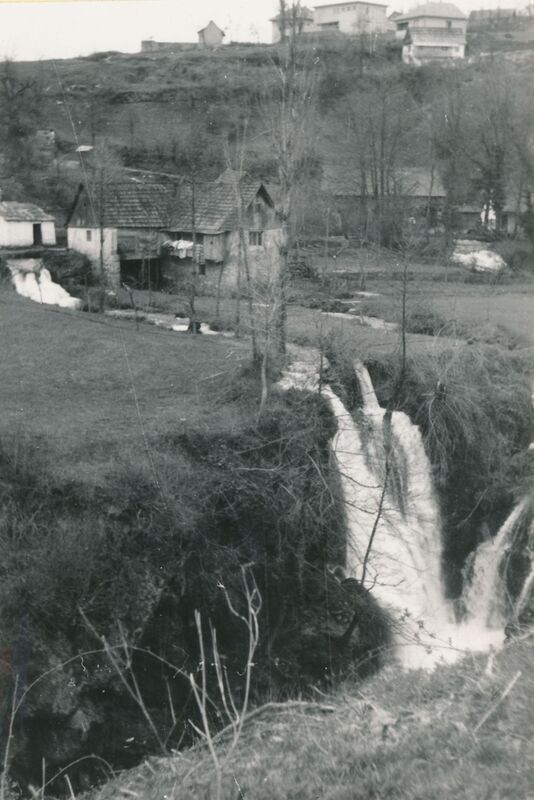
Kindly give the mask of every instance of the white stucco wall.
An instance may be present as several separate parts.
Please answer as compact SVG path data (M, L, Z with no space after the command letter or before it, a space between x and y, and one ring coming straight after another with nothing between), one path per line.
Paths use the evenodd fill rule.
M328 25L334 23L338 23L338 30L343 33L352 34L375 32L384 32L390 29L387 17L387 7L378 5L363 3L349 4L335 4L330 6L316 7L314 13L314 23L320 30L322 25Z
M317 29L315 25L313 20L309 19L305 19L300 25L299 30L299 34L309 34L315 32ZM281 38L281 34L279 22L275 20L271 20L272 32L272 43L274 44L280 42Z
M69 226L67 233L67 242L68 248L84 254L94 261L99 262L100 258L100 228L86 228ZM117 255L117 230L114 228L104 228L103 256L105 261ZM87 237L88 231L90 234L90 241Z
M0 218L0 246L17 247L31 246L34 242L34 235L33 224L41 224L42 243L46 245L56 245L55 225L53 221L38 222L34 223L31 221L10 221Z
M251 279L256 282L269 282L279 269L280 263L280 257L279 248L281 240L281 229L263 230L262 237L262 246L253 246L249 244L247 249ZM238 232L227 234L227 253L223 273L223 283L227 286L236 287L237 279L239 260L239 237ZM244 267L242 267L241 284L244 288L246 282L246 277ZM248 232L245 232L246 239L248 242Z
M465 33L467 26L467 20L432 17L419 17L409 21L409 28L418 28L449 29L460 30Z
M435 44L431 43L424 45L416 44L404 45L402 49L402 59L404 63L418 66L428 62L433 62L439 59L444 59L451 60L465 58L465 44L451 44L444 42L436 42Z
M69 226L67 230L67 247L87 256L96 270L100 268L100 229ZM111 284L116 285L120 283L120 262L117 252L117 228L103 228L103 259L105 270ZM88 241L87 234L89 230L92 237Z

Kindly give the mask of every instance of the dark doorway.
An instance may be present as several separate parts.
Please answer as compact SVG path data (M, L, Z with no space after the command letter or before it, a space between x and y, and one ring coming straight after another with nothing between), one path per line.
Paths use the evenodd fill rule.
M159 259L129 259L121 261L120 267L121 281L134 289L159 291L161 283L161 272Z
M34 223L33 226L33 245L42 245L43 241L42 236L42 227L40 223Z

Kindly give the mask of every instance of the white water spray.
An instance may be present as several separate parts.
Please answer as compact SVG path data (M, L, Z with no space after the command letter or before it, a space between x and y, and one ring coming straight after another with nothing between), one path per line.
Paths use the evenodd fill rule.
M356 422L330 387L322 389L337 419L338 430L332 445L337 461L344 494L348 528L347 571L362 581L392 617L397 656L405 666L429 668L441 660L453 661L466 651L485 650L500 646L504 641L504 588L498 568L528 505L527 500L521 502L512 512L494 539L480 546L473 560L472 582L464 594L465 620L456 623L452 602L445 597L441 574L442 546L441 524L430 464L418 427L402 412L389 413L379 405L369 374L363 365L355 365L363 399L361 419ZM317 389L317 376L308 357L307 363L294 364L281 382L284 387ZM516 606L516 614L521 604L525 604L534 585L534 567L524 586Z
M43 267L39 259L28 259L24 260L13 260L8 262L13 284L18 294L35 302L45 304L57 305L64 308L79 309L82 303L79 299L71 297L64 288L52 281L49 270Z

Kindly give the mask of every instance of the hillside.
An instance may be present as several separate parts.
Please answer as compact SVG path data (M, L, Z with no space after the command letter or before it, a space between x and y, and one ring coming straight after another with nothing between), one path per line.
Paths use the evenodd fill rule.
M276 98L277 68L285 56L280 46L232 44L215 51L189 50L138 54L102 53L83 58L14 64L9 67L20 84L31 84L34 90L33 107L25 111L24 128L52 129L56 132L57 158L49 176L48 207L57 193L63 213L70 207L73 186L81 175L75 147L104 141L120 165L181 172L186 171L192 142L202 150L201 170L208 175L218 174L225 165L224 142L240 139L242 122L248 121L246 169L269 180L276 178L277 169L269 131L269 101ZM427 124L431 108L447 88L447 72L433 65L417 69L400 64L398 52L385 44L370 54L361 43L336 38L311 42L299 50L299 66L313 74L316 129L307 148L316 171L332 153L333 142L340 144L339 122L351 97L367 93L376 85L388 81L392 97L397 94L410 115L411 133L398 155L402 163L428 165L429 152ZM476 58L454 67L456 78L464 87L481 79L487 63ZM515 85L527 84L532 74L533 61L512 62L507 62ZM42 180L24 178L27 192L43 200ZM35 162L38 172L46 165ZM11 190L4 180L4 192Z
M528 800L534 783L534 680L531 667L534 650L531 636L493 655L464 660L456 665L441 668L432 673L402 673L393 668L358 686L348 681L336 694L320 694L310 703L269 704L251 713L234 753L224 760L230 744L230 734L215 737L215 750L222 771L221 792L217 793L212 758L207 747L201 744L166 759L154 759L109 781L102 789L83 795L84 800L113 800L120 796L155 800L166 796L180 800L193 797L250 798L257 800L323 800L374 800L381 797L402 800L427 800L431 797L449 800Z

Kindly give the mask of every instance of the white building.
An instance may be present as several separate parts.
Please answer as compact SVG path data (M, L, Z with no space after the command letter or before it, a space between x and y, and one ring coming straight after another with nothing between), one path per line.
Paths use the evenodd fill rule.
M405 63L418 65L456 59L463 59L465 55L467 18L459 8L451 3L443 2L430 2L419 6L406 13L395 17L396 31L396 37L403 40L402 57Z
M56 245L55 221L53 216L46 213L36 205L11 201L0 202L0 246L9 247L20 247L50 245Z
M198 41L201 46L208 47L218 47L222 45L225 35L224 31L217 26L211 19L207 26L198 31Z
M387 5L379 2L364 2L356 0L356 2L334 3L317 6L312 10L304 6L297 5L294 16L289 8L283 20L281 13L271 19L272 27L272 40L275 44L287 36L294 26L296 35L304 34L338 32L348 35L358 35L364 33L384 33L392 29L386 14Z
M297 6L294 15L291 10L287 11L284 17L279 13L269 21L272 23L272 44L277 43L288 36L294 27L296 35L311 33L315 31L313 11L304 6Z
M369 2L358 2L334 3L314 7L314 27L319 32L337 31L350 35L357 35L363 33L384 33L391 29L386 13L388 4Z

